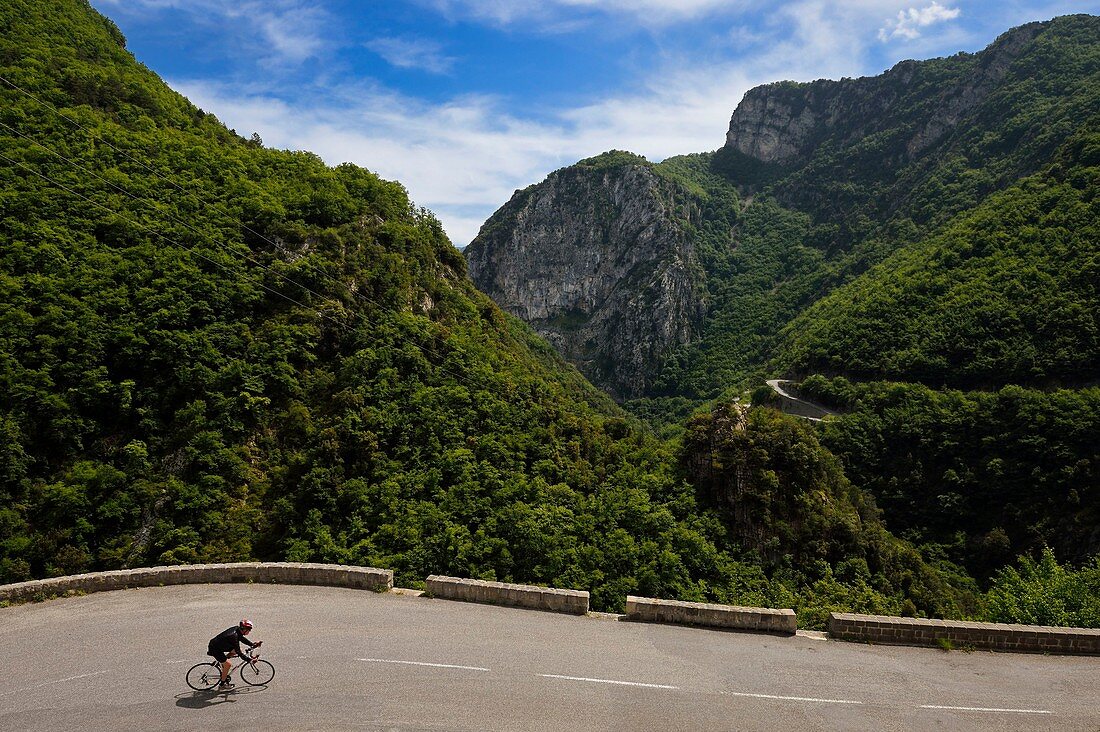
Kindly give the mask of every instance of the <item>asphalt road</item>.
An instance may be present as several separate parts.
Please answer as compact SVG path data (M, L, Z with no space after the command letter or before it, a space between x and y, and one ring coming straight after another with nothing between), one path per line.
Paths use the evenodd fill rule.
M0 730L195 729L517 730L1100 730L1100 659L886 647L623 622L335 588L246 585L193 585L105 593L0 609ZM193 692L184 683L185 670L203 658L208 639L246 615L256 623L252 638L264 640L263 654L278 670L271 685L223 693Z

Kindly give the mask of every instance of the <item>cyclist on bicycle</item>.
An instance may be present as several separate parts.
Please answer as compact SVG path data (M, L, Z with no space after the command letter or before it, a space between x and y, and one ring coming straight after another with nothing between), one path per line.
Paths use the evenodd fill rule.
M227 629L210 640L208 647L208 654L216 659L220 664L221 677L218 688L227 689L234 686L227 678L231 664L228 658L233 656L246 657L240 646L242 642L251 648L261 646L263 641L252 642L245 637L251 632L253 625L248 619L242 619L238 625Z

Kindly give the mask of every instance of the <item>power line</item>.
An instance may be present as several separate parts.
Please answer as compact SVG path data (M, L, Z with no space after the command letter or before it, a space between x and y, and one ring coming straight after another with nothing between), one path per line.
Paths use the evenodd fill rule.
M233 213L184 188L177 183L103 138L77 121L66 116L55 106L43 100L1 75L0 80L39 104L53 112L68 123L77 127L124 157L203 205L227 215L231 218L236 218ZM278 249L278 244L238 219L237 220L242 228ZM308 261L304 264L315 273L344 287L343 282L323 271L314 267ZM351 294L371 304L380 304L375 301L370 300L356 290ZM294 283L305 289L302 285Z
M23 133L0 121L0 126L44 149L67 163L102 182L119 192L135 201L154 200L137 196L82 165L76 162L30 136ZM323 299L329 299L324 295L288 277L244 253L244 259L291 284L301 288ZM200 230L178 217L168 212L169 218L202 237L206 238L217 246L217 242Z
M171 243L188 251L218 267L230 271L229 267L209 257L202 253L128 217L66 186L47 175L11 158L0 152L0 158L29 172L45 180L55 186L93 205L103 209L159 237L165 241ZM327 318L346 329L346 325L327 316L323 313L260 282L253 280L249 280L254 284L275 295L306 309L311 310L319 316Z
M200 203L232 217L232 213L185 189L180 185L101 137L80 123L62 114L59 109L22 88L0 74L0 80L83 131L121 155ZM160 237L189 251L193 249L129 218L68 188L52 179L3 155L6 160L23 168L59 187L103 209L135 224ZM2 126L110 186L135 201L146 200L131 193L64 156L30 136L0 121ZM245 255L247 260L291 284L326 300L332 299ZM421 344L416 344L416 348L439 359L438 369L462 382L465 376L449 369L443 363L445 355ZM264 289L304 308L312 310L319 316L338 324L346 330L347 325L331 318L318 310L285 295L267 286L257 282ZM307 268L344 288L345 283L306 262ZM167 214L170 218L211 241L218 247L218 242L171 214ZM238 219L238 223L246 230L267 242L277 249L278 245L269 238L249 227ZM349 290L352 294L364 302L376 305L382 304L366 297L359 291ZM469 352L451 343L451 349L469 358ZM351 314L368 322L365 315L352 308ZM200 253L194 252L200 256L213 262ZM225 269L224 265L214 262Z

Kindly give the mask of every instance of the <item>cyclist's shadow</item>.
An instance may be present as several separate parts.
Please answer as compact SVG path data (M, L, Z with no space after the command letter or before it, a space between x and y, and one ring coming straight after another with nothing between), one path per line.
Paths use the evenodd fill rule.
M226 691L211 690L203 691L197 691L176 696L176 706L193 709L203 709L218 705L237 701L235 697L265 691L267 686L251 686L243 688L236 688Z

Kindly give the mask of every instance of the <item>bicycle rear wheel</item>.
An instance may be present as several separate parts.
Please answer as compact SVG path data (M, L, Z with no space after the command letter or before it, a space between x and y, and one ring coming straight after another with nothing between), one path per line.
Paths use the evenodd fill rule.
M275 670L272 664L265 660L258 660L252 663L246 663L240 667L239 674L240 678L248 685L257 686L264 685L270 682L275 674Z
M186 682L190 688L200 691L208 690L217 685L220 680L220 670L218 664L214 662L204 662L195 665L189 669L186 675Z

